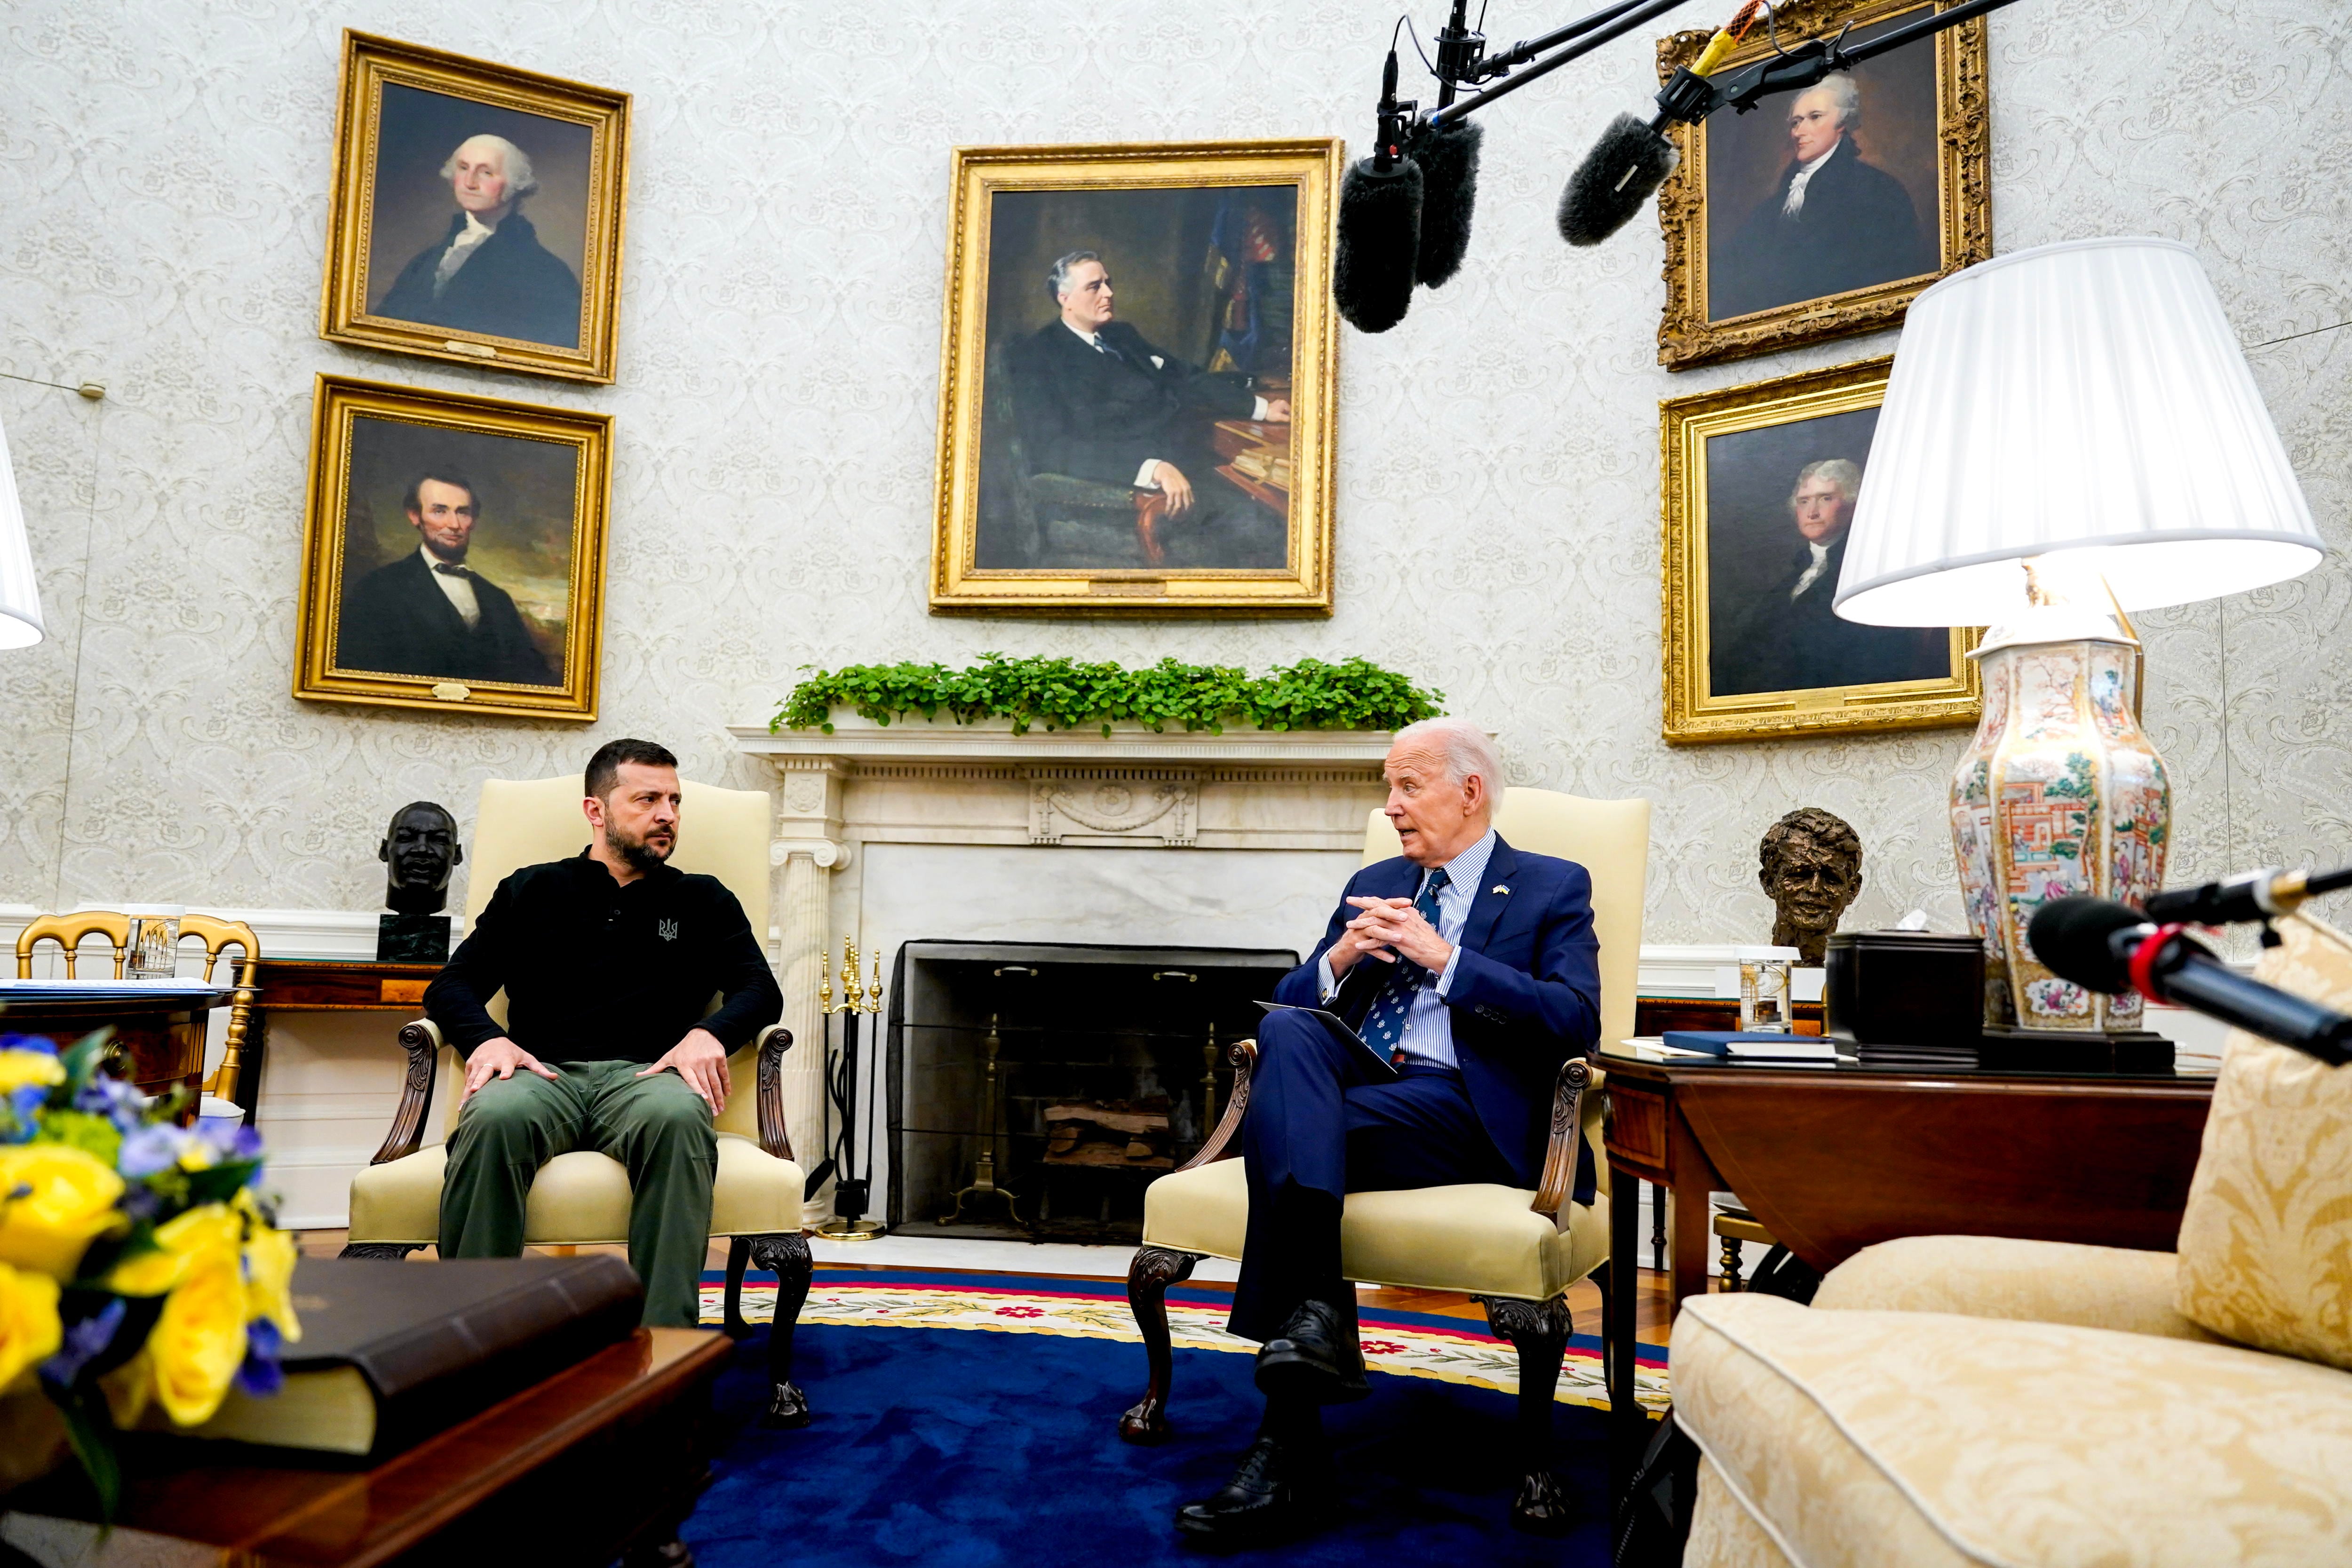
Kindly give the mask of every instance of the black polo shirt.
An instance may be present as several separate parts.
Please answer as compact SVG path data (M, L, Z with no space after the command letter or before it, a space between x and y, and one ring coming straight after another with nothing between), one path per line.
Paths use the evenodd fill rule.
M541 1060L656 1060L698 1024L733 1051L781 1017L782 993L738 899L717 879L662 866L625 886L584 850L578 858L523 868L507 876L425 997L425 1013L462 1054L502 1034ZM501 1030L484 1008L501 988L507 992L509 1025ZM718 1011L703 1016L716 994L724 998Z

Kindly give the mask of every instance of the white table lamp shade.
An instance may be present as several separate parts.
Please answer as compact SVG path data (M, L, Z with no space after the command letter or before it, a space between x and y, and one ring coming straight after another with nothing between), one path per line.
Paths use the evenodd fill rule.
M26 647L40 641L45 634L26 530L15 483L5 430L0 428L0 649Z
M2053 571L2097 571L2126 611L2209 599L2283 581L2316 565L2323 548L2298 482L2210 280L2187 246L2155 238L2104 238L2045 246L1982 262L1928 289L1910 307L1852 522L1835 604L1846 620L1902 626L1997 623L2025 604L2023 558L2052 555Z

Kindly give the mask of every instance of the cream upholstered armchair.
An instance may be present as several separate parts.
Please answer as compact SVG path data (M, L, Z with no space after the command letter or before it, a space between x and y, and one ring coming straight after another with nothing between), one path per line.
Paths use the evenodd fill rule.
M2136 1568L2352 1563L2352 1068L2333 1068L2284 1047L2232 1033L2209 1117L2175 1254L1973 1236L1901 1238L1866 1249L1829 1273L1810 1308L1754 1293L1695 1297L1683 1303L1670 1350L1676 1420L1703 1454L1685 1568L2130 1564ZM2340 1009L2352 1008L2352 939L2300 916L2279 922L2285 945L2264 955L2263 978Z
M805 1426L808 1405L791 1378L793 1333L811 1280L812 1258L800 1225L805 1175L793 1159L782 1114L782 1057L793 1042L790 1031L774 1025L730 1058L735 1091L717 1121L719 1152L710 1233L730 1237L725 1309L728 1331L740 1338L748 1330L740 1310L743 1274L751 1262L778 1274L778 1294L768 1352L772 1390L768 1425ZM439 1129L444 1141L457 1118L463 1068L430 1020L419 1019L399 1032L409 1062L403 1093L383 1146L352 1184L349 1257L400 1258L437 1240L446 1142L423 1143L438 1068L446 1057L450 1077ZM466 910L469 921L478 916L500 880L515 868L578 854L587 838L579 774L534 781L485 781L478 805ZM685 783L676 867L717 877L740 901L756 934L768 926L771 799L764 792L731 790ZM528 1199L526 1241L541 1247L626 1243L632 1196L625 1167L602 1152L576 1151L557 1156L538 1173ZM503 1022L503 992L488 1007Z
M1342 1269L1359 1282L1464 1292L1482 1299L1493 1332L1515 1345L1519 1362L1518 1415L1527 1469L1512 1510L1515 1525L1543 1534L1566 1530L1572 1512L1549 1458L1551 1406L1571 1324L1563 1296L1572 1284L1609 1266L1605 1205L1572 1203L1578 1139L1591 1142L1601 1194L1611 1178L1599 1145L1601 1073L1582 1058L1565 1063L1557 1080L1550 1142L1538 1191L1479 1184L1348 1195L1342 1219ZM1162 1443L1172 1434L1166 1415L1173 1363L1164 1293L1204 1256L1238 1259L1247 1222L1247 1191L1235 1138L1247 1108L1255 1043L1243 1040L1228 1052L1235 1080L1226 1113L1208 1142L1185 1166L1157 1180L1147 1191L1143 1240L1130 1268L1127 1290L1149 1353L1150 1390L1120 1420L1120 1434L1129 1443ZM1650 818L1648 800L1594 800L1532 788L1509 788L1496 817L1496 831L1517 848L1573 860L1590 871L1601 985L1601 1039L1633 1034ZM1370 864L1399 854L1399 839L1383 813L1370 814L1362 862Z

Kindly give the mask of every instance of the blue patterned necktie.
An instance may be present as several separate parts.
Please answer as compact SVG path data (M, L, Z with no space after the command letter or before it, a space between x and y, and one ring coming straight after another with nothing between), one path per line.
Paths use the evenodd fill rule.
M1432 979L1429 970L1399 953L1388 982L1367 1013L1363 1033L1366 1042L1388 1053L1391 1064L1401 1067L1407 1058L1402 1043L1406 1016L1415 994ZM1434 930L1440 925L1439 891L1449 883L1447 871L1441 868L1431 872L1412 908Z

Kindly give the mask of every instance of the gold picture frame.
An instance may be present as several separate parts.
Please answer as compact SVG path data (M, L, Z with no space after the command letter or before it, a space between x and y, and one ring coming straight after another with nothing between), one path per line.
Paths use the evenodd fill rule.
M610 416L320 374L316 381L294 695L300 700L587 721L596 718L612 425Z
M329 342L594 384L614 381L631 96L625 93L347 29L344 34L320 332ZM491 161L476 175L460 165L472 155Z
M1845 533L1893 363L1891 356L1662 402L1664 737L1670 744L1789 738L1974 724L1980 714L1980 684L1970 651L1981 637L1979 628L1879 628L1836 620L1830 613Z
M1222 142L960 148L953 155L942 344L930 609L935 613L1115 616L1326 616L1331 614L1337 334L1330 297L1333 211L1343 152L1336 137ZM1081 251L1095 257L1074 270L1118 296L1097 334L1066 332L1054 262ZM1150 399L1166 398L1165 451L1146 445ZM1173 483L1144 483L1154 459L1179 471Z
M1844 201L1855 222L1854 241L1821 253L1840 258L1826 266L1775 243L1769 214L1787 199L1798 156L1786 113L1795 95L1772 94L1747 116L1721 111L1696 127L1677 123L1669 132L1682 160L1659 192L1658 211L1665 244L1666 298L1659 332L1659 363L1676 371L1899 326L1911 300L1937 279L1991 257L1987 23L1980 16L1857 67L1859 133L1845 139L1838 176L1908 196L1916 224L1910 261L1885 231L1885 203L1865 187L1849 184ZM1853 43L1949 5L1952 0L1792 0L1773 18L1781 47L1847 28ZM1696 58L1710 35L1690 30L1660 40L1656 59L1661 81ZM1760 20L1721 70L1738 70L1772 53L1772 37ZM1865 169L1853 171L1856 148ZM1711 277L1711 258L1724 267Z

